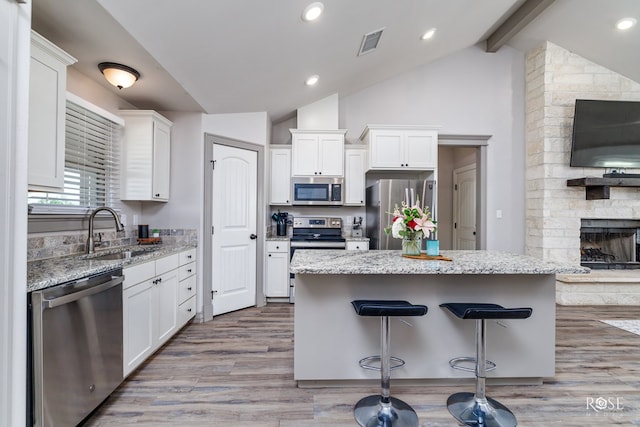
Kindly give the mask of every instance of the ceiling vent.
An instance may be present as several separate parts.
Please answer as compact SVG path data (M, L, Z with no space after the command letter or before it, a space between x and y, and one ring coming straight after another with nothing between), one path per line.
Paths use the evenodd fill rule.
M381 38L384 28L371 32L364 35L360 49L357 56L360 56L369 53L375 50L377 47Z

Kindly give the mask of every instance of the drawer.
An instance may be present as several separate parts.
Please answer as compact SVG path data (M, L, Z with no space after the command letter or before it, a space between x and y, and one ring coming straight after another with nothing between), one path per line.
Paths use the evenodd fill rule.
M363 241L350 241L346 242L346 250L369 250L369 242Z
M156 260L156 275L161 275L167 272L178 268L179 264L179 254L174 254L169 256L161 258Z
M179 268L178 279L181 281L193 275L195 275L196 271L196 264L197 263L194 262L184 265Z
M196 300L195 296L186 301L179 305L178 310L178 321L180 327L187 323L191 319L195 316L196 312Z
M189 250L179 253L179 265L182 265L193 262L196 260L196 249L194 248Z
M150 261L144 263L124 268L123 271L125 278L123 286L123 289L126 289L132 286L145 281L151 279L156 276L155 265L155 261Z
M181 304L185 301L190 298L196 294L196 287L197 283L196 276L194 275L184 280L179 282L178 287L178 303Z
M266 241L266 252L289 252L289 242L287 241Z

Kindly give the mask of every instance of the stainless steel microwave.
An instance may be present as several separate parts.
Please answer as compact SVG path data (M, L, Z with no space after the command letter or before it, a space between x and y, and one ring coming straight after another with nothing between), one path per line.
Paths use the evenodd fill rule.
M295 177L292 180L293 205L342 205L344 197L344 182L343 178Z

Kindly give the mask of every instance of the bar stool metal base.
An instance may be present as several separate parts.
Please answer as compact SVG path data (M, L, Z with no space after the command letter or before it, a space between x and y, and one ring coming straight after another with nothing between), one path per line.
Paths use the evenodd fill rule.
M448 397L447 404L447 408L457 421L464 425L482 427L514 427L518 424L516 418L510 410L494 399L487 397L483 399L477 398L474 393L466 392L459 392Z
M418 427L418 417L413 408L403 401L394 397L390 397L390 403L385 404L381 402L381 395L371 395L360 400L354 407L354 416L359 425L363 427Z

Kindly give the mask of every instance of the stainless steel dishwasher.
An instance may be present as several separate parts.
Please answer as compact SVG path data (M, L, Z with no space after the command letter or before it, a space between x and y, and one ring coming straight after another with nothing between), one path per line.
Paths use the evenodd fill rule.
M29 298L30 326L30 362L28 402L29 408L27 426L75 426L91 413L123 381L123 349L122 285L124 277L119 269L31 293Z

